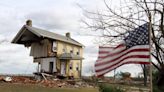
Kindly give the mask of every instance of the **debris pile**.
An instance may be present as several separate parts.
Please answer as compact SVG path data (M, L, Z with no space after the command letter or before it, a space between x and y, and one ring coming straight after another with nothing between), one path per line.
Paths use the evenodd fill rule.
M12 79L12 83L24 83L29 84L27 83L32 84L38 83L37 82L37 81L29 77L19 76L13 76Z
M43 80L39 82L37 82L45 87L70 87L70 85L66 82L58 80Z
M68 84L68 83L63 80L56 79L54 80L36 80L33 78L23 77L19 76L15 76L11 79L13 79L11 83L17 83L30 84L38 84L45 87L65 87L70 84Z
M85 82L72 80L62 80L58 79L44 80L36 80L32 77L17 76L12 76L14 77L0 77L0 81L8 82L3 80L6 78L11 79L10 82L7 83L20 84L27 84L32 85L30 84L35 85L39 85L45 87L59 87L70 88L74 88L89 87L94 87L90 85Z

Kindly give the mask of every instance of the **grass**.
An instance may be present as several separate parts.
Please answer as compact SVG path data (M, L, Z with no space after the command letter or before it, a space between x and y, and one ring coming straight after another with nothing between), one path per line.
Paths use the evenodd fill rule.
M149 92L149 88L147 87L145 87L141 85L133 85L119 84L113 84L103 83L103 85L107 86L104 88L108 87L110 87L106 89L109 90L111 90L106 92L110 92ZM100 88L101 88L101 87L100 86ZM123 89L123 90L122 91L122 89ZM116 90L117 90L118 91L116 91Z
M124 89L117 86L112 86L114 85L110 86L105 84L100 84L99 87L100 88L100 92L126 92L123 90Z
M4 83L0 83L0 92L98 92L98 89L94 88L50 88L44 87L37 85L30 85L22 84L24 85L20 84L14 84Z

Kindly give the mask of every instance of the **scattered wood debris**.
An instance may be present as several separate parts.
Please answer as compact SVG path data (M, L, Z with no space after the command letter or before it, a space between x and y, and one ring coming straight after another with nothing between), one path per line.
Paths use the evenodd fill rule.
M20 84L27 84L32 85L30 84L35 85L39 85L45 87L59 87L70 88L74 88L89 87L94 87L90 85L85 82L72 80L63 80L55 78L54 79L50 79L50 80L47 78L46 77L42 80L36 80L36 79L32 77L19 76L5 77L1 77L0 75L0 81L2 81L6 82L8 81L4 81L4 78L8 79L7 80L11 79L10 82L7 83ZM46 76L48 75L44 74L42 75Z

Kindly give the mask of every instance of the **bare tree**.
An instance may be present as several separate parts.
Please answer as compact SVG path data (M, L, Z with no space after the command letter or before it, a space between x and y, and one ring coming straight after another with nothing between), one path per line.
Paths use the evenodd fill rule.
M144 78L144 86L147 86L147 78L148 80L147 76L149 75L149 71L150 67L148 65L142 64L141 65L141 66Z
M104 0L104 4L106 7L107 8L103 11L91 12L84 9L86 19L82 21L86 26L88 28L94 31L101 31L101 35L100 36L106 44L110 44L111 45L116 44L121 41L122 38L130 31L135 30L133 29L140 26L140 25L148 22L151 26L150 25L151 33L151 43L152 49L151 53L152 57L156 59L157 63L153 61L152 63L159 72L159 74L157 83L160 87L160 85L164 85L164 26L163 28L164 22L164 1L162 0L123 0L117 1L119 0L113 0L119 2L117 5L119 7L113 7L111 3L113 1L111 0Z

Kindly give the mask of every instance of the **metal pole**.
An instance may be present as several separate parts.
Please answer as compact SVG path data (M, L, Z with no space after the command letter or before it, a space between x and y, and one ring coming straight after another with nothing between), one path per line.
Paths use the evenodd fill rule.
M149 29L148 27L149 33L149 45L150 49L149 54L151 57L151 27L152 29L151 20L151 14L149 17ZM150 66L150 70L149 68L150 72L150 92L153 92L153 88L152 77L152 65L151 61L152 63L151 58L149 58Z
M116 70L115 68L114 70L114 83L116 83L116 77L115 79L116 76L116 72L115 74Z
M150 62L150 92L153 92L153 88L152 77L152 64Z

